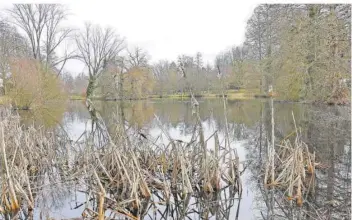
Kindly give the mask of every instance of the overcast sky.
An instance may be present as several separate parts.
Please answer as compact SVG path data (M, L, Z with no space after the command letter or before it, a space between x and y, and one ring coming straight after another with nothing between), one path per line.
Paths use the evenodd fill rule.
M204 64L208 62L212 63L217 53L233 45L240 45L244 40L246 22L257 4L255 1L213 0L214 1L196 0L150 0L146 1L138 0L131 0L127 1L89 1L91 2L73 1L67 5L71 13L70 24L81 27L85 21L89 21L106 26L113 26L119 34L126 39L129 49L138 46L148 51L153 63L161 59L176 60L177 56L181 54L193 55L198 51L203 53L204 59ZM75 62L71 62L67 68L73 72L82 71L82 66Z
M76 25L82 25L84 21L89 21L103 25L108 25L114 27L121 36L126 37L128 44L132 46L137 45L149 51L153 61L161 59L175 59L180 53L193 54L199 51L204 53L207 59L212 60L215 54L229 46L242 43L244 39L244 34L246 22L256 5L255 1L244 1L241 3L231 0L215 0L211 1L199 0L131 0L127 1L92 1L88 3L80 1L73 1L68 6L73 14L69 22Z

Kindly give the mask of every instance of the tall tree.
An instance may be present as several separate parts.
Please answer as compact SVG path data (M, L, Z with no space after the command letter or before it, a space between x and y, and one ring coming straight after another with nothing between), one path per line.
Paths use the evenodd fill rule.
M103 72L108 63L112 61L124 47L124 40L117 35L113 29L109 28L103 28L98 25L93 25L89 23L86 23L85 28L76 37L76 42L78 49L78 58L85 64L88 69L89 81L86 92L87 98L91 98L91 97L96 86L96 81L100 76Z
M198 73L200 72L203 66L203 57L202 53L198 52L197 51L195 58L195 63Z
M124 86L128 92L128 96L133 99L138 98L146 97L146 95L152 91L154 84L154 79L152 75L152 70L148 64L148 56L147 52L138 47L133 50L128 52L127 62L129 63L128 68L124 82Z
M260 85L261 92L263 93L267 91L269 84L271 84L272 78L271 64L272 60L273 50L275 48L274 44L276 37L275 35L276 31L275 21L279 21L278 20L277 12L280 11L280 5L266 4L262 4L255 8L253 14L247 23L246 35L246 39L245 44L251 48L251 54L254 59L258 61L259 69L261 74Z
M140 48L139 47L135 47L132 51L128 51L128 58L127 58L130 68L139 67L146 67L148 64L148 57L147 53Z
M62 22L67 19L67 11L62 5L54 4L16 4L8 11L11 17L11 21L23 30L30 43L33 58L43 62L46 66L46 68L50 67L57 70L58 75L61 73L68 59L74 58L73 51L69 52L65 49L65 53L60 57L56 50L71 36L73 29L66 27L62 27Z

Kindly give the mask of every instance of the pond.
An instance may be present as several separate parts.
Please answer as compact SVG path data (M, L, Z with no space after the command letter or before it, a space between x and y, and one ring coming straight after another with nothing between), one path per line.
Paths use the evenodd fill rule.
M199 115L205 139L218 132L221 145L223 145L226 131L228 131L231 147L236 149L239 156L242 186L242 197L232 193L230 188L224 189L214 198L190 196L189 202L173 201L171 206L167 206L157 203L158 199L154 195L145 219L299 219L297 212L301 212L305 219L350 219L351 193L351 131L350 108L343 106L310 105L306 104L274 102L275 139L279 142L295 130L294 117L296 125L301 129L302 140L308 145L310 151L316 153L316 161L323 167L316 170L316 179L313 186L315 194L306 199L302 207L289 208L284 196L275 193L273 203L268 202L270 195L263 189L263 178L261 174L266 155L268 142L265 138L270 136L271 128L271 109L269 100L227 101L227 118L224 117L224 106L221 99L199 99ZM129 129L142 135L138 138L146 137L151 138L163 137L162 142L168 142L163 129L175 140L186 142L191 140L195 123L191 102L187 100L149 100L147 101L127 101L123 102L103 101L95 101L94 105L106 127L108 133L112 134L116 133L117 122L112 118L117 115L122 115ZM34 212L34 219L46 218L61 219L79 218L87 205L87 195L74 187L64 187L52 186L43 190ZM21 113L24 124L31 124L33 117L38 124L43 123L47 126L58 126L66 132L73 143L82 138L82 134L86 131L92 129L92 115L82 101L71 101L62 117L45 117L40 120L33 114ZM49 122L44 122L52 118L57 123ZM182 209L183 216L176 209Z

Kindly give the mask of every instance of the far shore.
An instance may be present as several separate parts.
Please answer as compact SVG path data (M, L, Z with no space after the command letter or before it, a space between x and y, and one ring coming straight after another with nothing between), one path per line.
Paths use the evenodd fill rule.
M263 99L267 99L271 97L265 94L260 94L256 93L248 92L244 90L234 91L230 90L225 94L226 100L240 100L244 101L249 100ZM176 94L154 95L149 95L148 97L136 99L131 98L123 99L127 101L146 100L187 100L192 97L188 92L183 94ZM314 104L335 105L350 106L350 103L339 104L326 102L318 102L306 100L294 101L296 100L286 100L280 97L274 97L274 102L289 103ZM201 99L217 99L222 98L222 94L210 93L205 93L201 94L195 94L194 97ZM83 95L69 94L69 100L84 100L87 98ZM0 106L3 105L10 104L11 102L9 97L5 96L0 96ZM109 101L118 101L120 100L115 98L101 97L93 97L92 100ZM31 108L15 108L18 109L28 110Z
M150 100L187 100L192 97L188 94L180 95L182 94L169 94L165 95L152 95L144 98L136 99L123 99L127 101ZM271 97L262 93L262 95L256 94L234 93L229 93L225 95L227 100L240 100L244 101L249 100L258 100L262 99L263 100L268 99ZM274 97L274 102L283 103L299 103L303 104L326 105L333 105L350 106L350 103L342 104L331 103L325 102L319 102L307 100L301 100L299 101L282 99L281 97ZM217 99L222 98L222 94L206 93L208 94L196 95L195 94L195 98L206 99ZM119 99L99 97L94 97L93 100L108 101L120 101ZM71 95L69 100L85 100L87 97L80 95Z

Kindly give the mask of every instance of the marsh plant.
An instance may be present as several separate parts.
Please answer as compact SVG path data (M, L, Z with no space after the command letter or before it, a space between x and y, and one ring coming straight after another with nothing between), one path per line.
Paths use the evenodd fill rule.
M109 131L101 117L94 109L93 103L87 103L92 117L91 126L74 142L70 140L65 133L34 126L21 126L19 114L3 107L1 111L0 135L1 145L1 173L2 193L0 205L0 212L7 219L31 219L37 202L41 201L49 186L56 190L67 187L75 187L76 191L86 194L87 201L83 202L85 206L82 216L89 218L106 219L106 214L127 216L132 219L140 219L147 215L151 215L152 207L166 206L162 215L166 220L169 210L177 210L178 215L185 217L189 211L190 201L195 199L206 207L199 215L229 215L228 203L221 204L228 214L211 211L211 207L219 202L219 198L234 199L236 193L240 199L242 192L242 186L240 176L240 165L236 150L230 147L229 141L223 141L226 146L222 146L217 130L210 137L205 137L197 108L194 112L194 125L190 141L174 140L161 123L157 123L162 133L159 137L151 137L134 130L117 113L111 120L117 122L113 132ZM41 210L41 217L49 214ZM89 205L91 201L96 201L95 205ZM160 120L155 114L156 121ZM180 201L183 205L180 210Z

